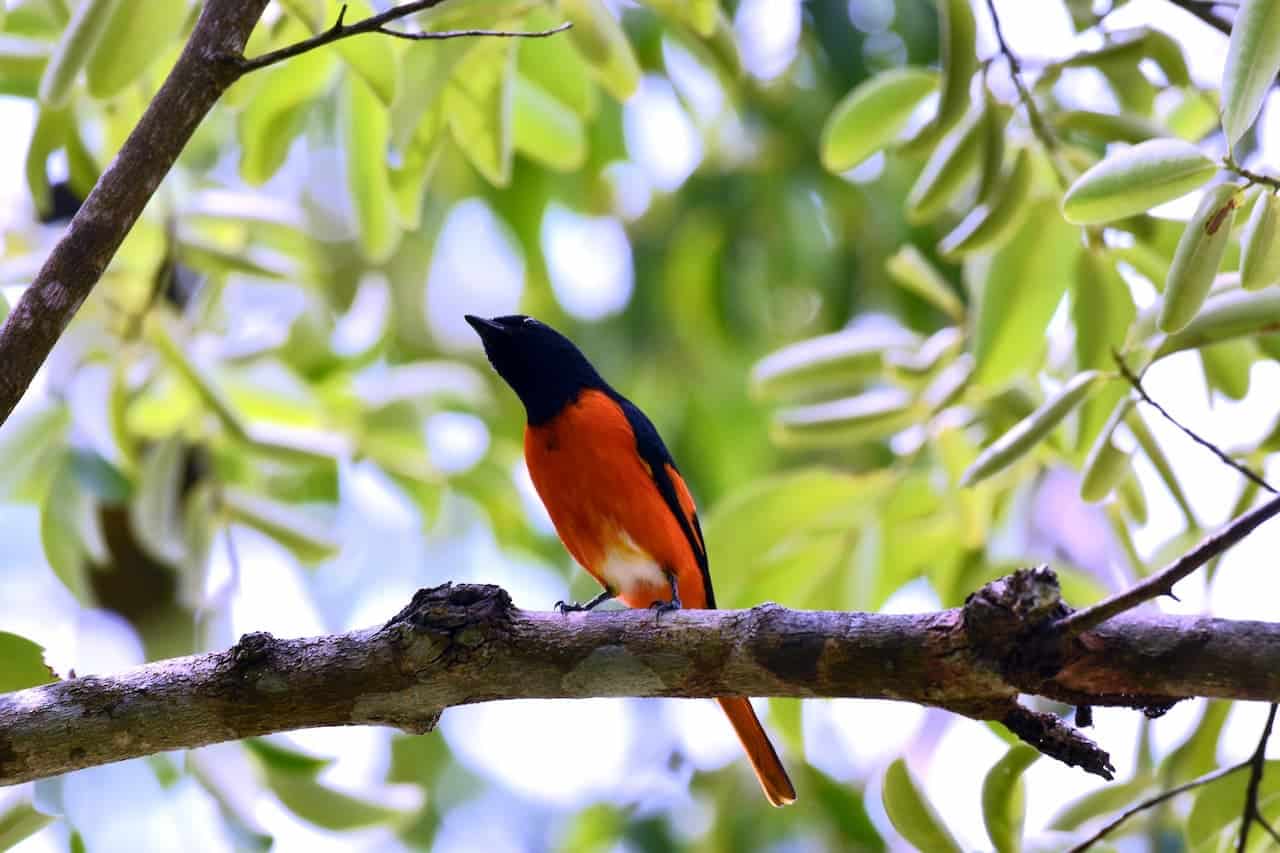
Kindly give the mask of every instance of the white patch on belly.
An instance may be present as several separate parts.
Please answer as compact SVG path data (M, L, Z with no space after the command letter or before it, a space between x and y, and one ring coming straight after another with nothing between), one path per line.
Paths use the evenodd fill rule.
M619 532L619 538L608 552L600 571L610 589L616 593L624 596L643 588L653 588L664 589L669 587L669 582L660 565L646 553L624 532Z

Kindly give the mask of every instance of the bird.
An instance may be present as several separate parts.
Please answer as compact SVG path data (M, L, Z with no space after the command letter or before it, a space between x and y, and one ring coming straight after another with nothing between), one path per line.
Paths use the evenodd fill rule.
M631 608L654 608L660 612L682 608L712 609L716 606L705 545L693 497L652 421L634 404L610 386L573 341L543 322L522 314L484 318L468 314L463 318L478 333L490 364L521 400L527 417L523 451L532 482L569 554L604 587L601 593L584 604L556 602L561 612L588 611L614 597ZM747 697L723 697L716 699L730 721L770 804L781 806L793 803L797 795L786 771Z

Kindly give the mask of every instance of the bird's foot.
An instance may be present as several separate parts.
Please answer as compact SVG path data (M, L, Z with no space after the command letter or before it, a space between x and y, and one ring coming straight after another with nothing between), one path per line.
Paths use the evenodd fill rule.
M583 603L557 601L555 606L558 611L563 614L571 612L575 612L590 611L600 604L614 597L614 593L608 590L605 590L590 601Z

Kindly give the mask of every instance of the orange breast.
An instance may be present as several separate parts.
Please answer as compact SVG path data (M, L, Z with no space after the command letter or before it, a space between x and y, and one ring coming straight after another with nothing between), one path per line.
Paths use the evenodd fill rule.
M645 461L639 456L631 426L620 406L601 391L588 390L549 423L525 429L525 455L532 479L566 548L582 566L630 607L643 607L671 597L663 572L675 575L684 607L705 608L706 597L698 561L678 522L660 494ZM691 514L692 499L680 481L680 504Z

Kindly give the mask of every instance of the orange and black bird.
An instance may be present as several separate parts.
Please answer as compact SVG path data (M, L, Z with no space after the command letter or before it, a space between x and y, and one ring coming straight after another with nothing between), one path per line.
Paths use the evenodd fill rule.
M465 319L478 332L492 366L517 394L526 409L525 458L534 484L567 550L605 589L587 604L557 604L562 611L589 610L615 596L630 608L715 609L715 600L701 529L692 496L654 425L640 409L612 388L570 340L541 321L520 314L487 319L466 314ZM735 697L717 699L736 731L768 799L776 807L795 801L794 787L748 699Z

